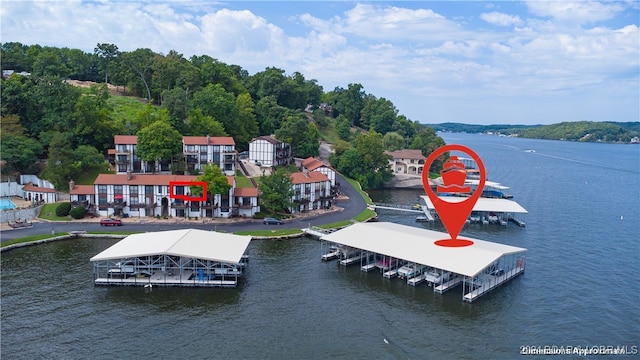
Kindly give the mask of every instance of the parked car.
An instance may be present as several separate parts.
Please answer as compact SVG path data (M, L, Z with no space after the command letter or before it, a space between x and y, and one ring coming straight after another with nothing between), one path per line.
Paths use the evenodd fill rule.
M105 218L107 219L101 219L100 221L100 225L103 226L122 226L123 222L119 219Z
M268 217L270 218L264 218L263 220L263 224L268 225L282 225L283 223L282 221L278 219L272 218Z

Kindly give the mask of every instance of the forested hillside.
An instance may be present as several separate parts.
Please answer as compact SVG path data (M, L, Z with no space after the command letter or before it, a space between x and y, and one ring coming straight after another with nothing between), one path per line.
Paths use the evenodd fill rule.
M630 142L633 137L639 136L640 132L640 122L628 122L624 123L580 121L578 122L566 122L548 125L510 125L506 124L488 125L476 125L456 123L427 124L437 131L476 133L492 133L508 135L516 135L520 137L531 138L557 140L579 141L594 142L613 142L626 143Z
M149 49L139 49L130 52L120 51L116 44L97 44L92 54L76 49L48 47L8 42L1 45L0 62L3 69L1 103L1 154L3 175L19 173L38 173L38 159L46 159L46 169L41 175L63 189L68 181L89 168L104 167L106 150L113 147L113 135L138 135L144 132L146 138L153 138L153 131L190 136L233 136L238 151L246 150L250 141L257 136L275 134L276 138L291 144L296 157L318 156L318 141L323 138L340 143L331 164L346 175L360 180L365 187L378 187L391 176L381 155L383 151L403 148L420 149L426 155L444 143L432 129L404 117L389 100L366 93L361 84L352 84L326 91L313 80L298 72L287 74L285 70L271 67L252 75L240 66L223 63L208 55L186 57L174 51L162 55ZM168 161L177 162L183 161L181 151L172 151ZM75 81L89 81L97 84L86 88L71 85ZM154 161L153 154L140 152L142 160ZM129 100L118 100L124 95Z

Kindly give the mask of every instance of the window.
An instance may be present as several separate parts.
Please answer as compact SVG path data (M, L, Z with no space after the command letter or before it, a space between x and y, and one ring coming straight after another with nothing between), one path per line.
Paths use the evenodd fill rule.
M145 186L145 194L148 196L153 196L154 192L154 186L150 186L149 185Z
M187 152L195 152L195 145L187 145L186 148Z
M200 151L201 153L205 153L205 155L208 151L207 146L205 145L201 145L200 147Z
M107 186L105 185L98 185L98 193L100 194L104 193L105 195L107 191Z

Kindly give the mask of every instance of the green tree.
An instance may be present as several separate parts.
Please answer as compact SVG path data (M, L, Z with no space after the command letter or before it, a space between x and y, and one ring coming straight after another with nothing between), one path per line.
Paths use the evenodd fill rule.
M70 140L72 137L72 133L67 133L55 132L52 137L49 146L49 155L45 170L46 178L54 184L59 189L67 189L69 179L76 178L81 169L81 163L75 160L73 151Z
M221 122L224 126L226 132L230 134L230 136L234 136L234 131L239 131L236 127L234 116L234 111L236 100L234 94L228 92L219 84L209 84L203 89L195 93L191 101L191 107L201 109L204 115L211 116L217 121Z
M73 151L74 158L76 162L80 164L80 169L84 170L101 165L105 165L106 161L105 157L94 147L89 145L81 145Z
M109 70L110 70L109 66L112 60L119 55L118 47L114 44L103 43L101 44L99 43L94 49L94 54L101 59L101 63L102 71L104 72L105 78L104 82L107 83L109 82Z
M258 125L255 113L255 104L248 93L244 93L237 96L235 101L234 114L235 114L234 121L236 126L228 132L234 137L237 148L241 150L245 150L248 149L248 144L253 138L258 136Z
M389 166L389 161L388 156L384 154L383 141L382 135L372 130L366 134L359 134L356 138L355 143L355 147L347 149L340 153L337 151L330 157L330 161L335 168L340 172L360 182L361 186L365 189L379 188L391 179L393 175Z
M367 98L366 102L361 114L361 121L362 125L379 133L383 135L392 130L393 124L395 123L397 116L397 111L393 104L390 101L383 98L377 99L372 96Z
M201 181L207 183L207 201L211 206L212 212L213 212L217 204L220 204L222 196L227 196L232 186L229 183L227 178L220 168L215 164L207 164L202 169L202 174L197 177L197 181ZM202 195L202 187L196 186L190 188L191 193L195 195Z
M280 167L267 176L262 177L262 180L259 185L260 201L261 205L274 213L284 214L293 204L291 200L294 194L290 174L285 167Z
M167 109L171 120L171 124L181 133L185 131L185 124L190 108L190 104L188 94L189 92L179 87L174 88L169 90L164 90L162 94L162 107Z
M192 136L204 136L208 135L213 136L228 136L222 124L210 116L206 116L203 114L201 109L195 109L190 111L187 119L185 135Z
M343 114L354 126L360 126L361 111L364 107L364 100L366 95L361 84L349 84L346 90L342 88L338 87L334 89L333 93L328 95L328 98L331 99L331 104L333 108L338 114Z
M279 129L275 131L276 138L291 145L292 152L299 157L307 157L306 154L317 153L318 151L318 134L317 129L314 124L312 132L309 129L309 122L301 117L300 115L295 115L287 117L287 118ZM314 139L309 138L310 134ZM315 155L307 155L311 157Z
M3 132L0 141L0 159L6 162L3 169L3 173L19 172L22 173L29 173L37 170L36 163L38 156L42 153L43 149L40 143L36 140L26 136L4 133L4 125L3 127Z
M391 151L399 150L405 148L405 144L406 142L405 138L396 132L389 132L384 135L383 140L383 144L385 149Z
M166 121L157 121L138 132L137 152L141 159L146 162L172 161L182 157L182 135L176 130Z
M92 96L81 96L76 103L73 115L73 128L75 143L79 145L91 145L96 147L100 152L104 152L113 146L113 135L120 130L115 124L111 109L107 106L108 92L106 85L102 84L101 86L91 88Z
M153 73L153 66L155 58L155 53L149 49L138 49L132 52L123 52L120 57L124 65L127 66L130 71L128 78L131 82L130 88L134 89L138 95L145 94L147 101L151 101L152 97L151 92L151 81ZM145 88L139 88L141 83Z

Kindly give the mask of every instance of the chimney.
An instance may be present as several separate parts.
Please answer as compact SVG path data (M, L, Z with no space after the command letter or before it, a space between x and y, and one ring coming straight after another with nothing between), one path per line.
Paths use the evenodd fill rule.
M207 145L211 144L210 143L210 135L208 134L207 133L206 140Z
M69 182L69 190L73 190L75 186L75 184L74 180L71 179Z
M303 168L303 173L305 176L305 177L309 178L309 172L308 168L304 167Z
M131 171L127 171L127 179L128 181L132 179L132 175Z

